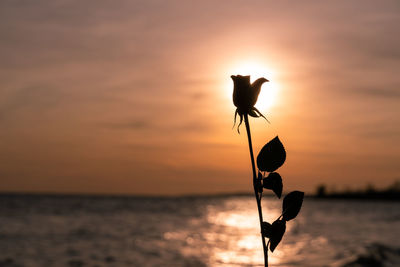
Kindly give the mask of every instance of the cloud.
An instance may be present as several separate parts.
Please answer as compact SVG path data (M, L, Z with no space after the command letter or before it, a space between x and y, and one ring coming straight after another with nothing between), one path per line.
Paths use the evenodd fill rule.
M386 88L382 89L374 88L364 88L356 91L358 92L358 93L373 97L379 97L383 98L396 99L400 97L400 86L397 88Z
M129 122L113 122L101 124L107 128L114 129L127 129L140 130L153 128L150 122L145 120L139 119L138 120L134 120Z
M129 177L143 176L147 179L154 166L160 166L166 162L177 169L170 169L170 178L180 182L194 171L193 180L210 179L217 177L228 178L238 170L236 153L239 145L246 148L245 139L241 136L237 146L231 143L233 104L221 96L221 83L224 67L228 68L232 59L244 60L250 56L276 66L280 82L281 121L273 124L296 145L315 144L315 154L326 155L335 150L339 141L347 141L357 147L364 147L374 141L385 145L372 147L384 157L389 153L381 148L394 145L398 132L398 111L395 101L399 99L399 78L397 72L400 63L399 6L396 2L356 1L328 2L314 1L298 2L274 1L237 2L233 5L212 1L185 2L179 1L121 1L117 4L109 1L40 0L32 1L0 1L0 49L2 56L0 63L0 115L2 140L5 145L0 156L8 159L13 154L15 171L21 165L26 166L28 172L35 173L36 168L45 171L47 166L55 166L53 174L74 169L57 163L67 162L81 154L86 156L79 161L82 172L91 165L94 177L100 165L106 166L112 160L115 167L109 169L107 175L114 178L122 170L130 170ZM215 160L225 157L227 164L233 161L230 172L213 165ZM37 155L32 156L32 151L43 150L43 160L36 162ZM144 171L142 161L151 162L150 172ZM6 127L11 122L19 128L13 131ZM268 114L275 116L277 110L269 110ZM185 167L188 161L199 165ZM328 170L315 170L316 176ZM191 180L184 180L189 189ZM157 179L163 179L161 170ZM243 151L247 161L247 151Z
M16 89L4 89L0 91L1 100L0 101L0 120L15 120L17 115L20 121L24 114L31 115L35 114L38 115L47 112L51 112L51 110L56 108L64 99L65 101L63 92L54 88L38 85L31 85Z
M163 132L170 134L168 135L175 134L173 135L180 134L185 135L185 134L194 132L198 133L202 133L213 130L215 126L211 122L209 123L199 120L200 121L184 122L173 122L165 124L162 120L157 120L149 118L144 119L139 119L129 120L117 122L108 122L99 124L103 127L113 130L120 130L149 131L153 131L158 133Z

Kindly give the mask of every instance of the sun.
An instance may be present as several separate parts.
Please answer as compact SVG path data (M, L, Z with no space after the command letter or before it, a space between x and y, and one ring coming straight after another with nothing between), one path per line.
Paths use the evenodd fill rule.
M269 80L269 82L263 84L258 100L255 106L261 111L266 111L276 104L277 98L278 89L278 85L275 79L276 73L270 68L260 63L248 61L249 62L242 62L232 66L229 71L229 76L232 75L250 75L251 82L252 82L261 77L263 77ZM230 81L228 89L231 98L233 88L232 81Z

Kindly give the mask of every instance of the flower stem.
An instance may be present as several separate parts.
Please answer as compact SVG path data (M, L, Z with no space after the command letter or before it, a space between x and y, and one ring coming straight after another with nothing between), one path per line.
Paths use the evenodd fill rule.
M262 241L264 256L264 263L265 267L268 267L268 250L262 232L262 228L263 218L261 204L261 200L260 196L258 192L257 183L257 176L253 151L252 144L250 128L249 122L247 113L246 115L245 113L244 117L247 134L249 147L253 176L253 182L254 192L256 199L260 224L260 229Z

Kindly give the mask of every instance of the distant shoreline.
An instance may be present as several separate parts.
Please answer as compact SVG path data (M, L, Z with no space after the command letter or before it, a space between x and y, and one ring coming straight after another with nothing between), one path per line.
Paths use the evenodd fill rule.
M348 190L340 192L327 192L326 185L319 185L316 189L315 198L322 199L356 199L379 200L389 200L396 201L400 200L400 181L396 181L391 185L388 188L379 190L375 189L372 185L368 185L364 190Z
M332 194L321 196L317 195L313 195L313 198L318 199L326 199L333 200L331 199L350 200L381 200L396 201L400 201L400 193L388 194L362 194L364 193L357 194L349 193L351 194L342 193L338 193L336 194Z

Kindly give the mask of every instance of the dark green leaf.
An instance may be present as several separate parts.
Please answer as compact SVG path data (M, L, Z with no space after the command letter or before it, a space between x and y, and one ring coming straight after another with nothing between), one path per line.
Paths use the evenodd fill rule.
M285 161L286 157L286 153L282 143L281 142L277 136L269 142L262 148L257 157L257 163L258 169L262 171L273 172L279 168L281 166L282 166Z
M269 238L270 238L271 234L271 229L272 225L271 224L267 222L263 222L262 225L262 233L264 237Z
M277 173L276 172L272 172L267 177L263 179L263 187L267 189L273 190L273 191L277 196L279 198L281 197L283 185L281 176Z
M277 220L271 225L270 242L270 250L272 253L280 242L285 232L286 228L286 222L282 220Z
M295 218L299 212L301 208L303 201L304 196L304 192L297 191L293 191L287 195L286 196L283 201L283 220L288 221Z

